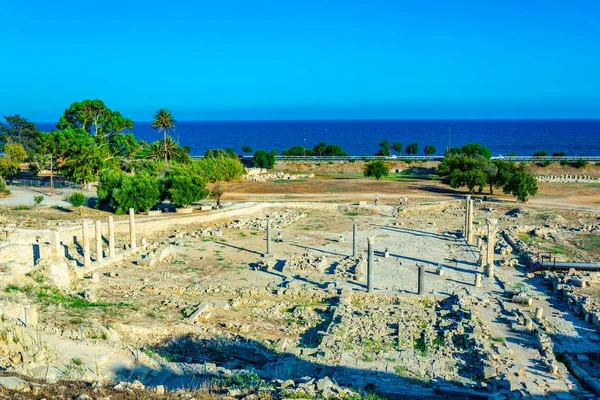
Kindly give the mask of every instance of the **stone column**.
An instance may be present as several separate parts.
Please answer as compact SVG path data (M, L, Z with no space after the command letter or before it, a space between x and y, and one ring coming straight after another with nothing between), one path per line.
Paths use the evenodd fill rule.
M487 269L487 276L493 278L494 276L494 255L495 239L497 219L488 218L486 221L487 225L487 255L486 259Z
M103 259L102 238L102 234L101 221L96 219L95 224L95 231L96 247L96 251L97 255L96 257L97 261L102 261Z
M476 241L476 245L477 249L481 251L482 247L482 238L479 236L477 236Z
M373 265L374 259L374 237L370 237L368 240L368 253L367 276L367 292L372 294L373 286L373 277L374 269Z
M468 229L467 242L471 244L473 243L473 200L469 198L468 219Z
M418 265L418 295L420 295L424 294L425 290L425 267L421 265Z
M114 234L114 223L113 216L108 216L108 220L109 242L109 257L113 259L116 255L115 241Z
M267 250L266 254L269 255L270 255L272 251L271 246L271 221L269 218L267 221L266 236L267 234Z
M465 201L465 215L464 234L464 238L468 240L469 234L469 211L471 195L467 195Z
M535 319L538 323L541 322L543 314L543 308L541 307L536 307L535 314Z
M481 287L481 279L482 277L480 273L476 273L475 278L475 287Z
M60 239L60 235L58 231L50 231L51 260L54 261L62 261L63 257L61 251Z
M130 246L132 250L136 250L137 249L136 238L136 234L134 210L135 209L131 208L129 210L129 218L130 238Z
M91 265L90 250L90 241L88 227L88 220L83 220L82 223L82 231L83 249L84 267L88 267Z
M353 224L353 253L352 257L355 258L357 257L357 224Z

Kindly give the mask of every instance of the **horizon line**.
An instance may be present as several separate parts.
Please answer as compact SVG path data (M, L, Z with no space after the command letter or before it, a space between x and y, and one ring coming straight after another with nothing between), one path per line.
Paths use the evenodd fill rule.
M343 118L339 119L331 118L299 119L228 119L205 119L186 119L176 120L176 122L324 122L377 121L600 121L600 117L570 118L541 118L538 117L534 118ZM48 121L31 121L35 124L55 124L58 122ZM134 122L148 123L153 122L150 120L131 120Z

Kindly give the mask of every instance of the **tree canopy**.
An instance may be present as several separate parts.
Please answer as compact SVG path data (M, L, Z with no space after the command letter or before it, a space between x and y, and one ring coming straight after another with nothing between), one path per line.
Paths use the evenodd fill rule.
M97 137L99 140L103 138L107 139L114 135L120 134L133 127L133 120L123 117L120 112L109 109L102 100L93 100L87 99L80 102L73 102L70 106L63 114L60 118L56 128L60 130L80 128L92 135Z
M364 167L363 173L365 177L374 177L378 180L384 177L389 175L389 167L381 160L376 160L366 164Z
M384 140L379 143L379 149L375 155L378 156L390 156L390 144L388 140Z
M37 139L39 135L39 131L34 123L23 117L18 114L4 117L6 123L4 124L0 123L0 146L2 146L6 143L17 143L22 145L27 154L33 155L36 151L37 143Z

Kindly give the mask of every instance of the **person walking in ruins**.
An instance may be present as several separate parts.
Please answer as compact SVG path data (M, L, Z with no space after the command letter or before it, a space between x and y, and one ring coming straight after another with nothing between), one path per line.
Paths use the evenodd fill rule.
M378 206L379 201L378 200L378 195L376 195L375 198L374 202L375 206Z

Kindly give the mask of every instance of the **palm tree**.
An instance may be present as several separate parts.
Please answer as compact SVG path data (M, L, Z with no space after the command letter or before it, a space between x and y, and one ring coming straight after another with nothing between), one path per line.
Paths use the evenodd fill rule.
M190 158L186 150L179 145L171 136L168 136L165 143L158 140L141 148L137 154L138 158L151 160L170 159L176 162L185 163L189 162Z
M157 129L161 132L163 132L164 150L165 161L169 161L167 159L168 150L167 152L167 133L175 128L176 121L173 114L167 109L162 108L154 113L154 119L151 125L153 129Z

